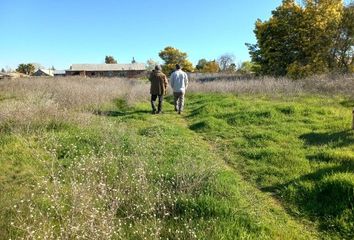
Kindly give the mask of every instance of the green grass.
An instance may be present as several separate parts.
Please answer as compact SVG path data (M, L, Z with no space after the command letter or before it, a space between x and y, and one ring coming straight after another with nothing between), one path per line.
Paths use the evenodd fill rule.
M192 110L191 114L187 117L190 123L190 128L200 134L210 142L214 143L229 164L239 171L245 179L264 191L273 194L282 201L290 213L318 222L320 229L348 239L353 238L354 226L353 200L354 194L354 133L350 130L351 122L351 102L337 97L332 98L317 96L311 97L307 96L287 98L246 97L248 96L194 95L189 100L189 106Z
M23 134L6 129L0 137L0 192L5 193L0 195L0 239L18 239L31 233L34 237L65 238L73 239L78 236L85 238L142 239L251 239L286 239L351 238L354 229L353 206L354 187L353 170L354 134L346 130L350 126L351 114L347 100L338 98L312 97L293 98L239 97L228 95L205 94L187 96L187 112L179 117L173 110L170 99L165 102L165 114L151 116L147 102L130 107L122 100L117 100L98 109L92 115L93 120L87 125L81 125L70 122L41 126L33 126L33 131L27 129Z

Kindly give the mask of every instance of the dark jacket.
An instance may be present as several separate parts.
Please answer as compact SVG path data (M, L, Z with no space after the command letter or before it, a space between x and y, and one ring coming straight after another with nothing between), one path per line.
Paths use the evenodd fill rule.
M165 74L160 71L158 71L154 70L150 75L149 79L151 83L151 87L150 92L152 95L162 95L166 94L167 87L168 83L168 80Z

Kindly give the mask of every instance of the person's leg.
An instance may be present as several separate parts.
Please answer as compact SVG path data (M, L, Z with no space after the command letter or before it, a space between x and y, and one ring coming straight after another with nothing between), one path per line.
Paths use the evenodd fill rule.
M158 98L158 112L156 113L161 113L162 111L163 97L163 95L159 95Z
M184 94L182 91L179 98L179 112L182 112L184 109Z
M152 113L155 114L156 113L156 109L155 102L157 98L157 95L151 95L151 101Z
M174 92L174 107L175 111L178 111L178 106L177 105L179 93L178 92Z
M184 94L185 93L182 92L178 93L177 107L177 111L179 115L183 110L184 104Z

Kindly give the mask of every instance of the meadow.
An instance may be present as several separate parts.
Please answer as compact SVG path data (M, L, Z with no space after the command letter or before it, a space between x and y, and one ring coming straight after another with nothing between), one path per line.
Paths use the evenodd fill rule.
M226 80L202 81L204 76L196 76L191 82L186 100L186 111L180 116L173 111L171 95L166 97L163 115L150 115L149 85L145 80L82 78L37 78L0 81L0 239L352 239L354 230L354 133L351 129L352 113L354 106L354 78L350 76L323 76L297 81L270 78Z

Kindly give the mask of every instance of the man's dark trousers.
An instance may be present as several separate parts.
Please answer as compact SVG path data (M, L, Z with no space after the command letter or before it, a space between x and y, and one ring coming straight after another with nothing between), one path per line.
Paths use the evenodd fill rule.
M158 106L157 113L161 113L162 109L163 97L163 95L151 95L151 104L153 113L156 113L156 109L155 102L157 99L158 97Z

